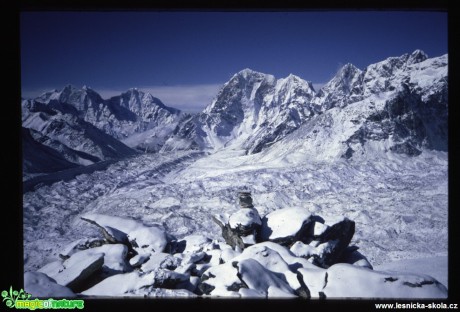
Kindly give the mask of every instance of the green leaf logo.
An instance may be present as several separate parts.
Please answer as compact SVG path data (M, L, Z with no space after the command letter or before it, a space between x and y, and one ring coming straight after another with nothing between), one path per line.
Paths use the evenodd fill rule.
M18 299L23 300L27 299L31 297L31 294L29 294L22 289L20 289L20 291L13 290L12 286L10 286L9 292L5 290L1 292L1 295L3 299L2 302L5 302L6 306L10 308L11 308L15 307L15 303Z

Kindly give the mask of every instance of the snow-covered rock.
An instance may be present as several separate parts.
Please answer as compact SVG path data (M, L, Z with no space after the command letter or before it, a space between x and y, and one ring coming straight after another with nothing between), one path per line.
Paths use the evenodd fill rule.
M81 219L96 225L102 229L106 238L115 243L116 242L125 243L129 241L134 250L140 254L162 252L165 248L168 242L168 237L164 231L157 227L146 227L143 223L130 219L118 217L99 214L85 214Z
M280 278L289 285L291 289L301 294L306 291L299 282L295 273L295 269L291 269L288 264L284 260L279 253L274 250L262 245L254 245L245 249L242 254L232 259L232 263L236 261L239 262L243 260L250 259L256 260L261 265L266 269L274 273L277 273L279 278Z
M35 298L72 298L77 296L70 288L57 284L55 280L51 278L44 273L38 272L24 272L24 290Z
M327 269L327 282L325 286L322 290L327 298L404 298L406 299L411 298L438 299L447 298L447 291L446 287L433 278L427 275L398 272L373 271L367 268L363 268L347 264L336 264Z
M83 238L74 241L68 244L59 254L59 255L63 260L67 259L73 254L82 250L85 250L91 248L98 247L103 245L107 242L98 238Z
M146 273L142 273L138 271L134 271L129 273L119 274L107 278L90 288L82 292L83 295L108 297L115 296L125 296L130 294L137 295L141 294L142 289L150 287L155 288L159 288L174 289L175 285L189 278L185 275L163 269L157 269ZM188 290L183 292L188 294ZM149 292L153 291L151 288Z
M311 217L312 216L308 209L300 208L287 208L283 209L277 210L266 215L262 218L262 224L260 232L260 241L272 241L287 246L306 237L310 236L311 228L314 222Z
M261 226L261 219L258 212L255 208L242 208L230 216L229 219L228 224L231 230L234 231L237 235L245 237L249 235L250 236L256 236ZM248 244L244 241L245 245Z
M248 258L236 263L242 281L252 290L267 297L296 297L291 287L282 279L276 274L262 265L254 259ZM249 294L244 292L242 293L247 295Z
M219 297L241 297L238 293L240 288L247 288L242 281L238 278L238 270L233 264L233 262L226 263L211 267L205 271L201 277L201 282L198 287L203 294L208 295Z
M79 252L74 254L69 258L61 263L55 262L44 268L41 273L44 273L53 279L60 285L69 287L71 289L79 289L88 278L101 269L104 263L104 253L99 253Z

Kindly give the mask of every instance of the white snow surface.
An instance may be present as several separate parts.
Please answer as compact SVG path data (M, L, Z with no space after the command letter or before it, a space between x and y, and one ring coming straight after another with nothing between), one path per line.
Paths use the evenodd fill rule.
M165 232L157 227L150 227L144 226L141 222L126 218L115 217L110 215L94 214L89 213L82 216L82 218L90 220L95 222L106 229L114 237L122 243L124 234L131 241L135 241L138 246L134 246L134 249L141 250L144 252L162 252L167 244L167 238Z
M447 289L442 285L438 283L431 277L427 275L404 273L397 273L380 271L376 271L348 264L339 263L332 266L327 270L327 283L322 291L330 298L423 298L427 299L432 298L447 298Z
M72 298L76 296L76 295L72 290L67 287L57 284L55 280L51 278L44 273L40 272L24 272L24 291L32 295L31 299L32 298Z
M261 235L264 240L288 237L295 234L301 229L302 225L310 219L311 215L308 209L304 208L289 208L287 209L277 210L266 215L262 221Z

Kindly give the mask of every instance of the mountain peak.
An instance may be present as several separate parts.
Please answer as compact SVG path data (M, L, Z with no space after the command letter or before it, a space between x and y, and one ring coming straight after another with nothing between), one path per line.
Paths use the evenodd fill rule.
M424 61L429 58L428 57L426 53L421 50L418 49L416 50L410 54L407 60L407 64L409 65L419 63Z
M270 76L268 75L263 73L247 68L245 68L233 76L234 78L239 77L241 77L246 80L251 78L252 77L257 77L266 76Z
M357 72L360 72L361 70L351 63L347 63L339 70L339 74L353 74Z

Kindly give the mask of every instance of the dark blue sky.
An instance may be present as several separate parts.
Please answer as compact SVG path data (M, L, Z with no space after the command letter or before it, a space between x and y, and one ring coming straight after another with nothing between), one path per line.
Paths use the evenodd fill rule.
M355 12L351 11L319 12L22 12L20 27L22 92L25 97L36 95L48 89L60 89L68 83L80 87L86 84L106 97L133 87L150 91L168 105L193 110L206 106L216 93L219 86L225 82L235 73L246 67L282 78L292 73L320 85L330 80L340 67L349 62L362 69L368 65L382 60L390 56L397 56L420 49L432 57L447 53L447 13L440 12L396 11L381 12L375 11Z

